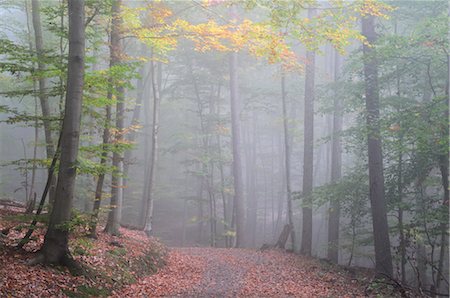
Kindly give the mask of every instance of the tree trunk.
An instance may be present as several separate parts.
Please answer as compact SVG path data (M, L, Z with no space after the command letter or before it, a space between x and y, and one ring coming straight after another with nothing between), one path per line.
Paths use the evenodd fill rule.
M244 245L245 221L245 206L243 190L242 164L241 159L241 142L240 115L237 66L238 66L238 57L237 52L232 52L230 55L230 92L231 114L232 142L233 167L234 195L234 201L236 230L236 240L235 247L241 247ZM233 4L231 8L231 14L232 18L236 18L237 16L236 8Z
M105 173L101 173L98 178L96 187L95 196L92 215L91 217L90 228L89 232L91 237L96 238L96 229L98 221L99 210L100 208L103 190L104 181L105 177ZM110 135L111 110L111 107L109 104L106 108L106 116L104 125L103 134L102 140L103 140L102 148L102 152L100 161L100 165L102 166L106 165L107 160L108 156L108 147ZM109 90L107 95L108 99L112 99L112 94Z
M148 199L148 186L145 182L149 180L150 159L151 151L150 153L151 145L151 138L147 137L147 133L145 133L150 127L150 116L152 113L150 98L149 94L150 94L151 83L147 86L146 84L144 92L146 95L144 102L144 129L143 138L144 146L143 144L144 166L144 182L142 194L141 203L141 207L139 213L138 225L143 231L145 224L145 219L147 207ZM151 75L150 71L148 75Z
M301 253L310 257L312 248L312 205L311 195L313 187L313 183L314 137L314 106L315 56L315 51L307 51L306 56L305 87L304 125L304 153L303 176L303 191L304 205L302 209L303 216L302 227ZM315 16L315 10L310 8L308 11L308 17L311 18Z
M231 239L228 233L231 229L231 223L230 218L229 205L233 205L228 201L228 198L225 193L225 178L223 161L222 152L222 145L220 133L217 133L216 136L218 160L218 166L220 177L220 192L222 200L223 210L223 221L225 237L225 247L231 247ZM220 120L221 114L221 110L220 95L221 87L219 84L217 95L217 108L216 113L218 120L217 126L221 126L222 124Z
M45 70L45 63L43 41L41 24L40 13L40 4L39 0L32 0L32 20L35 36L35 44L37 55L37 61L39 74L39 97L43 118L43 123L46 146L46 151L47 159L52 159L55 152L51 131L50 116L51 118L50 106L48 101L48 97L46 93L46 80L43 73ZM49 192L50 203L53 203L54 197L56 180L55 177L51 180Z
M371 45L363 44L364 62L365 94L366 100L366 119L368 131L368 151L369 173L370 200L371 206L375 252L375 265L377 271L390 277L393 275L392 258L390 248L389 229L387 219L387 215L384 190L384 182L382 148L379 118L380 118L379 103L378 78L378 67L373 46L374 42L376 41L375 20L373 16L367 16L362 19L362 33Z
M145 65L142 65L139 70L140 77L138 80L136 88L137 93L136 98L136 102L133 111L131 122L132 129L128 136L128 142L133 143L135 142L137 135L136 126L138 126L141 112L141 108L143 100L145 87L146 83L145 70ZM124 157L124 169L123 173L124 179L123 183L124 191L124 198L126 197L125 194L129 192L128 189L128 176L129 170L132 160L133 149L125 150ZM141 50L141 55L144 55L146 47L143 44Z
M244 138L245 166L247 199L248 199L246 209L246 243L248 247L256 247L257 219L257 211L258 207L257 192L257 180L256 159L256 134L257 136L256 126L257 118L254 110L248 122L252 122L252 128L250 128L250 123L247 129L244 130Z
M147 208L145 216L144 232L149 236L151 235L152 231L153 212L154 192L154 184L156 168L157 158L158 142L159 124L160 102L160 82L157 82L154 58L152 53L150 65L151 77L152 89L154 102L153 103L153 114L152 135L151 152L151 156L149 161L150 165L149 174L148 187L147 196L148 194L147 203ZM161 65L158 65L158 72L161 72Z
M68 245L68 229L65 227L70 219L73 199L76 174L81 119L83 86L84 66L85 27L84 26L84 0L77 1L69 1L68 7L69 11L69 46L67 87L65 105L65 112L61 140L61 154L58 179L57 183L54 203L50 217L49 226L44 239L44 243L40 252L44 262L69 265L71 260Z
M245 215L245 208L243 192L242 170L241 153L240 119L240 115L237 80L237 53L233 52L230 59L230 78L231 100L231 116L232 136L233 170L234 192L234 203L233 205L235 209L236 219L236 247L241 247L244 245Z
M117 151L113 152L112 164L116 172L112 174L111 185L111 192L110 209L107 222L105 229L105 232L112 235L119 235L119 230L121 218L122 201L123 187L122 188L123 180L122 174L123 172L123 158L121 153ZM120 38L120 29L122 21L120 15L122 0L114 0L112 7L112 15L111 38L110 52L111 58L110 65L113 67L120 64L121 62L122 47ZM116 98L117 102L116 107L116 116L115 123L117 131L114 140L115 144L120 144L123 138L124 120L124 87L118 83L117 84L118 78L113 79L116 91Z
M441 223L440 228L441 232L440 249L440 254L438 266L438 273L439 275L437 279L436 287L439 292L441 283L445 278L444 268L449 266L445 263L446 255L448 259L448 231L449 197L449 154L448 150L449 146L448 140L449 132L449 99L450 77L450 56L447 54L447 82L445 92L445 106L444 119L445 119L441 134L442 134L442 140L446 140L443 153L440 157L440 168L442 183L444 194L442 204L442 208L444 209L446 217Z
M36 117L34 125L34 133L33 156L33 161L31 177L31 183L29 191L29 196L27 197L26 210L26 214L31 214L34 209L36 201L36 193L34 192L37 164L37 150L39 139L39 132L38 109L38 99L36 95L37 91L37 82L35 78L33 79L34 105L34 116ZM29 47L30 51L33 51L32 38L32 33L30 24L29 5L29 1L25 2L25 6L27 21L27 25L29 41ZM35 63L33 63L33 68L35 67Z
M285 77L283 73L281 78L282 104L283 123L284 135L285 157L285 169L286 181L287 203L287 221L290 228L290 234L292 243L292 247L295 252L295 247L296 245L295 230L293 222L292 197L291 184L291 175L290 171L291 163L291 151L289 139L290 138L287 111L286 95L285 86Z
M342 128L342 104L338 96L334 96L333 123L332 144L331 161L331 183L337 183L341 177L341 163L342 165L341 156L341 139L340 135ZM339 240L340 218L340 205L339 198L334 198L330 204L328 227L328 248L327 255L328 259L337 264L339 260ZM335 57L334 76L335 84L338 80L341 66L340 62L341 58L338 52L335 50Z

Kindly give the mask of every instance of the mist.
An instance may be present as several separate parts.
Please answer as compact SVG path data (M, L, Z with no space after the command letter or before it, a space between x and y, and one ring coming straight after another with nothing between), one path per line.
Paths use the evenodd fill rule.
M76 49L76 36L66 1L39 1L40 9L35 3L2 1L0 5L0 143L0 198L4 205L17 204L28 210L23 234L42 197L43 214L49 217L41 225L76 221L87 235L110 234L120 240L123 229L141 232L174 251L193 256L203 252L190 249L210 247L233 255L233 249L244 248L250 252L276 249L337 265L348 270L372 270L406 287L430 296L448 294L448 147L448 96L449 92L448 5L446 1L331 2L285 1L122 1L94 1L84 4L83 55L81 82L70 85L71 73L76 77L69 48ZM218 292L195 293L201 297L236 294L224 285ZM46 262L52 263L54 253L43 250ZM69 117L80 128L69 133ZM81 86L80 95L68 93ZM73 186L59 186L73 179ZM73 156L66 155L70 146Z

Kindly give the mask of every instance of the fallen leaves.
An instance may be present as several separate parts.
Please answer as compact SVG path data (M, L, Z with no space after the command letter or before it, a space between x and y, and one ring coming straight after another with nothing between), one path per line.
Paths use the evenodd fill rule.
M174 250L169 253L166 266L156 274L147 277L140 280L135 284L130 285L118 292L114 292L112 297L150 297L173 296L181 295L192 290L201 280L206 265L203 261L202 257L193 255L187 255Z
M155 239L147 238L144 232L120 229L121 236L117 237L101 233L96 240L86 238L75 235L70 240L70 249L75 260L93 271L89 276L73 277L65 268L45 266L28 266L27 261L34 257L33 253L39 249L42 244L45 231L41 228L37 229L34 234L35 239L24 246L24 250L18 250L14 247L23 236L23 230L11 228L7 236L0 237L0 297L66 297L70 294L79 297L106 295L112 290L131 283L144 276L155 271L162 265L166 248ZM17 214L21 211L0 208L0 230L13 224L6 216Z
M162 263L165 248L154 239L148 239L143 232L121 229L121 238L99 232L97 241L74 236L70 241L75 260L92 268L100 275L92 277L73 277L65 269L40 266L29 266L25 263L41 245L43 238L43 230L39 229L35 232L37 238L25 246L26 251L19 251L12 248L24 233L12 228L7 237L3 237L0 243L0 296L13 297L65 297L69 294L86 297L112 294L111 297L173 297L177 296L190 297L353 297L364 296L364 286L339 267L322 263L318 260L276 250L233 249L217 248L173 248L168 253L165 266L152 275L146 276L150 272L155 272ZM0 230L12 223L0 220ZM0 216L12 213L0 209Z
M189 297L347 297L364 296L364 287L351 278L347 273L339 271L336 267L329 266L325 268L318 260L280 251L261 251L246 249L196 248L178 248L170 250L167 266L157 274L143 279L136 284L131 285L116 293L112 297L172 297L176 296Z

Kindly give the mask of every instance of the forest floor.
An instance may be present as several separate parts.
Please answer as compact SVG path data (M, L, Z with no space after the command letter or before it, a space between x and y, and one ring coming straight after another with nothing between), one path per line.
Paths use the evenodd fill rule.
M70 251L73 257L85 270L85 274L81 276L74 276L65 268L54 266L45 266L41 265L31 266L27 264L34 256L34 254L42 245L45 231L41 223L33 234L33 240L26 244L22 250L15 247L27 230L31 217L23 214L23 208L0 206L0 297L108 297L114 289L118 289L135 282L144 276L154 273L165 264L166 248L155 239L146 237L143 232L124 229L120 229L121 237L115 237L99 232L97 240L85 237L85 229L81 227L77 230L73 231L69 240ZM102 227L98 227L98 231L102 231Z
M167 265L156 274L141 279L135 284L130 285L118 292L113 293L113 297L248 297L357 297L366 296L365 289L369 279L369 274L358 275L337 266L311 258L304 257L291 253L275 250L234 249L214 248L172 248L169 253Z
M0 205L0 297L179 297L350 297L375 296L380 293L377 285L372 283L372 275L370 270L347 268L316 259L278 250L207 248L172 248L168 250L155 239L146 237L143 232L121 229L121 237L113 237L100 232L96 240L85 237L82 230L73 231L69 242L72 255L86 270L87 274L80 276L72 276L66 268L37 265L30 267L27 263L42 244L45 230L43 224L35 231L33 239L20 250L14 248L25 232L29 221L23 214L20 208L4 208ZM382 296L394 297L393 292L384 292Z

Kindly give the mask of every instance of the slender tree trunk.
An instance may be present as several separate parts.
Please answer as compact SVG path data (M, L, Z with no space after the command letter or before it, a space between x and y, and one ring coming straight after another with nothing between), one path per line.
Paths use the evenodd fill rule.
M341 139L340 135L342 128L342 104L340 98L336 95L334 98L333 121L332 146L331 159L331 183L337 183L341 177L341 167L342 163L341 158ZM334 198L330 204L328 227L328 248L327 255L328 259L337 264L339 260L339 241L340 219L340 203L339 198ZM335 84L338 80L341 66L340 65L341 58L338 52L335 50L335 57L334 76Z
M234 188L234 206L236 218L236 240L235 247L241 247L244 245L245 221L245 208L242 173L241 151L240 106L239 108L238 75L237 73L238 59L237 51L230 54L230 85L231 117L232 139L233 168ZM233 4L231 14L233 18L237 18L236 8Z
M225 237L225 247L231 247L231 240L228 233L231 229L231 223L230 218L229 205L232 205L228 201L228 199L225 193L225 182L224 167L222 157L223 159L222 152L222 143L220 133L217 133L216 136L218 160L217 166L218 166L220 177L220 192L222 200L223 210L223 221ZM219 84L217 95L217 109L216 113L218 120L217 125L221 126L222 124L220 119L221 115L221 111L220 96L221 87Z
M304 127L304 153L303 176L303 191L304 205L302 209L302 230L301 253L308 256L311 255L312 245L312 205L311 195L313 187L313 175L314 145L314 107L315 63L315 51L307 51L306 56L305 87ZM308 17L311 18L315 16L315 10L310 8L308 11Z
M99 210L100 208L103 191L104 180L105 178L105 173L101 173L98 178L95 192L95 196L92 215L91 217L90 228L89 232L91 237L96 238L96 229L98 221ZM100 165L102 166L106 165L107 160L108 156L108 147L110 136L111 109L111 105L107 105L106 110L105 121L104 125L102 141L103 141L102 146L102 152L100 160ZM109 90L107 96L110 100L112 97L112 92Z
M374 238L375 254L375 265L377 271L390 277L393 275L392 258L390 248L389 229L387 219L387 214L384 190L383 160L379 118L380 118L379 103L378 78L378 66L373 45L376 41L375 20L374 16L367 16L362 19L362 33L371 45L363 44L365 89L368 136L368 151L369 173L370 198L372 217Z
M283 143L282 136L280 136L278 144L278 153L279 161L276 162L280 165L279 170L281 174L280 188L277 205L277 217L275 227L274 241L277 241L278 237L277 233L281 233L284 225L282 218L283 217L284 203L285 202L284 197L285 192L286 188L286 183L287 183L285 166L284 157L285 156Z
M136 98L136 102L134 107L131 122L132 129L128 136L128 142L133 143L135 142L137 135L136 126L138 126L141 112L141 108L143 100L146 81L145 72L145 65L142 65L139 71L140 77L137 82L136 90L137 92ZM128 191L128 180L129 169L132 161L133 150L126 150L124 154L124 169L123 174L124 178L123 182L124 194L124 198L126 198L126 193L130 191ZM144 55L145 51L145 46L142 44L141 55Z
M217 203L215 193L215 182L214 184L215 177L214 172L215 166L214 159L210 158L209 166L210 170L209 193L210 197L211 211L211 217L210 215L211 223L211 230L212 235L213 247L217 246ZM214 85L211 85L211 92L209 102L209 116L212 120L215 114L214 91ZM211 137L208 136L208 145L209 143L208 150L214 150L212 146L213 141ZM212 131L208 131L208 135L212 136L213 132L211 128L209 129Z
M29 214L34 210L36 193L34 193L35 181L37 165L36 158L37 160L37 149L39 138L38 103L38 97L36 96L37 90L37 83L36 79L33 79L34 105L35 122L34 125L34 135L33 154L33 158L31 178L31 182L29 192L29 196L27 197L26 208L26 213ZM26 1L25 4L26 15L27 19L27 23L29 46L30 51L33 51L32 36L32 32L30 22L29 5L29 1ZM35 68L35 63L33 63L33 68Z
M144 121L143 140L144 144L143 148L144 162L144 182L141 201L141 206L139 214L139 226L143 231L145 224L145 218L147 209L148 197L148 186L146 182L149 180L150 159L151 153L150 151L151 147L151 134L145 133L150 130L150 115L152 115L152 112L150 99L150 95L151 83L147 86L146 84L144 94L147 94L145 98L144 105ZM151 72L148 74L151 75Z
M43 258L43 262L48 263L64 264L70 266L71 262L70 253L68 247L68 238L69 234L68 230L65 226L70 219L74 192L80 131L82 104L84 65L85 28L84 25L84 0L77 1L69 1L69 44L68 71L65 110L61 140L61 154L58 179L54 204L50 218L49 225L40 254Z
M403 155L402 148L403 144L402 140L402 136L400 136L399 141L399 145L400 151L398 157L398 167L397 172L398 170L397 184L398 200L399 204L397 213L398 215L399 242L400 260L400 266L401 280L402 284L406 284L406 246L404 230L403 209L402 205L403 195L402 170L403 172Z
M291 151L289 139L290 137L289 130L289 126L287 112L287 107L285 85L285 77L283 73L281 78L282 104L283 123L284 133L285 160L286 189L287 197L287 221L290 226L290 234L292 243L292 247L295 252L296 244L295 230L293 220L292 200L291 181L291 171L290 173L291 165Z
M252 128L248 122L248 128L243 130L244 140L245 166L247 198L248 199L246 209L246 245L249 247L256 247L256 230L257 212L258 204L256 190L257 179L256 160L256 115L253 110L251 118L250 116L248 120L251 124Z
M151 235L152 231L154 192L154 183L155 179L157 158L158 144L159 123L160 103L160 81L159 83L156 76L156 72L161 72L161 64L158 65L158 70L154 69L156 68L155 62L153 60L153 52L150 64L151 78L153 97L153 114L152 135L151 152L151 156L149 161L150 165L149 173L148 188L148 199L146 214L145 219L144 232L149 236ZM160 77L160 74L157 75Z
M46 151L47 159L52 159L55 152L51 130L51 124L50 119L51 115L46 88L46 80L43 73L46 69L45 62L43 41L41 24L40 13L40 0L32 0L32 20L35 36L35 43L37 54L37 58L38 70L40 74L39 79L39 97L43 119L43 123L46 146ZM54 199L56 180L54 176L51 181L49 192L50 203L52 203Z
M438 265L438 276L436 284L436 287L439 292L441 284L445 277L444 268L449 266L445 262L446 257L448 258L448 232L449 196L449 154L448 150L449 146L448 140L449 132L449 99L450 77L450 56L447 54L447 81L445 93L446 96L445 101L445 106L444 119L446 119L445 123L442 129L442 139L445 140L445 150L440 157L440 168L442 183L444 194L442 204L442 208L444 209L446 217L441 223L440 228L441 232L440 249L440 253Z
M111 192L110 209L107 222L105 229L105 232L112 235L120 235L119 229L121 220L123 185L123 155L116 150L113 154L112 164L115 169L115 173L113 173L111 181ZM110 52L111 58L110 64L112 68L120 64L121 62L122 49L120 33L122 21L120 16L120 12L122 4L122 0L114 0L112 7L112 15L111 38ZM125 114L124 105L124 87L119 83L117 78L114 78L113 83L115 85L117 105L116 106L116 116L115 123L117 131L114 140L115 143L120 145L123 139L124 119Z

